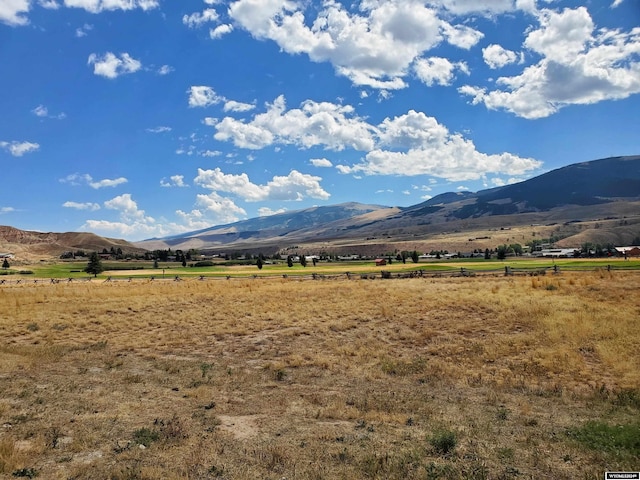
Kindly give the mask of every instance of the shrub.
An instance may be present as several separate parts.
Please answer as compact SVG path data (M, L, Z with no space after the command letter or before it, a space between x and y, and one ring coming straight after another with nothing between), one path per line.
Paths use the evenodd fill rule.
M457 445L457 437L455 433L451 431L447 430L442 430L435 433L430 440L431 445L438 454L443 455L448 455L452 453L455 449Z
M206 260L207 261L200 261L193 264L193 267L210 267L214 266L214 263L215 262Z

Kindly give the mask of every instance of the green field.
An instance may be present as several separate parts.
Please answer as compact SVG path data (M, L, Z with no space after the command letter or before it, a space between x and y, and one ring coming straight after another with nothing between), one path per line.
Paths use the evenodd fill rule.
M476 273L503 273L508 266L516 273L520 272L550 270L557 266L561 271L565 270L578 271L583 270L592 271L598 269L631 270L640 269L640 260L625 260L621 258L581 259L543 259L524 257L518 257L505 260L464 259L436 260L404 263L397 261L384 266L376 266L374 261L318 262L315 267L310 264L305 267L297 263L289 268L284 260L274 264L265 264L261 270L254 264L241 265L220 263L209 267L183 267L177 262L161 262L155 269L152 261L107 261L101 262L105 270L98 278L119 277L153 278L196 277L225 277L280 276L343 275L348 272L355 275L367 274L372 275L385 271L398 274L423 270L424 274L449 274L464 271ZM56 279L69 278L85 278L90 277L83 270L88 262L69 261L45 262L0 270L0 275L4 278L52 278Z

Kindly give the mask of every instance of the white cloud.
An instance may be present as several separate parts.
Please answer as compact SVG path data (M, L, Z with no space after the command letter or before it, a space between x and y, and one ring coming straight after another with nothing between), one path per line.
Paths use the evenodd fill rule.
M18 211L13 207L0 207L0 214L12 213L13 212Z
M20 26L27 25L29 21L25 14L29 12L30 8L30 0L5 0L0 3L0 22L13 26Z
M286 0L238 0L230 4L229 13L238 25L248 31L256 38L272 40L284 51L290 54L306 53L313 62L330 62L338 73L347 77L355 84L378 89L394 90L407 87L403 79L413 61L445 40L455 46L468 49L477 43L484 34L464 25L453 25L439 16L440 11L418 0L363 0L357 13L335 1L325 1L320 11L316 13L309 7L315 18L306 19L303 3Z
M233 32L233 26L230 24L222 24L210 30L209 34L211 39L218 39L229 33Z
M198 153L200 154L198 155L205 157L214 157L222 155L222 151L206 150Z
M196 204L197 209L193 210L190 215L190 218L198 217L205 218L205 217L212 218L214 223L229 223L234 222L247 215L245 210L234 203L231 199L221 196L216 192L212 192L206 195L202 194L197 195ZM178 212L184 218L189 218L184 212ZM210 221L209 226L212 225Z
M157 70L157 74L162 76L167 75L175 70L174 69L174 68L169 65L163 65Z
M248 202L254 202L268 200L275 200L298 201L308 197L326 200L330 195L320 185L321 178L292 170L288 176L274 176L265 186L252 183L246 173L236 175L223 173L219 168L212 170L198 169L198 175L193 181L204 188L217 192L226 192L237 196Z
M32 113L39 117L44 118L58 119L62 119L66 118L66 114L65 113L61 113L56 115L50 115L47 107L43 105L40 105L38 106L32 110Z
M0 141L0 148L1 148L7 151L12 155L16 157L20 157L27 153L30 153L38 150L40 147L39 143L27 142L28 141L22 142L14 141L10 142L4 141Z
M560 11L542 10L537 17L541 26L528 32L524 45L533 53L542 57L538 63L526 67L520 75L509 77L500 77L495 84L503 89L488 90L482 87L466 85L459 89L460 93L470 96L472 104L483 104L490 109L504 109L524 118L533 119L549 116L567 105L591 104L606 100L624 99L633 94L640 93L640 63L637 59L640 52L640 28L636 27L629 32L602 28L596 30L586 7Z
M46 9L56 10L61 7L60 6L56 1L57 0L39 0L38 3L40 6Z
M492 69L496 69L515 62L517 61L518 57L515 52L508 50L497 44L492 44L482 49L484 62Z
M101 56L97 54L93 53L89 56L87 64L94 66L94 74L112 79L116 78L121 75L133 73L141 69L142 65L139 61L133 58L127 53L123 53L119 57L109 51L105 55Z
M160 126L156 127L148 128L145 130L150 133L163 133L172 131L172 128L167 126Z
M439 57L433 57L426 59L418 59L414 64L414 70L419 79L428 86L435 84L446 86L450 85L454 79L454 71L457 69L468 74L468 68L464 62L456 63L451 63L448 59Z
M540 167L541 162L528 158L523 158L507 153L490 155L478 152L473 142L464 138L459 133L451 134L446 127L438 123L436 119L412 110L406 114L392 119L387 118L378 127L380 132L379 137L378 148L369 152L361 162L353 166L338 165L339 173L363 173L369 175L402 175L407 176L428 175L454 181L478 179L487 172L499 173L522 174Z
M120 212L121 218L123 221L130 222L143 222L147 223L155 221L152 217L146 217L144 210L139 209L137 203L132 198L131 194L126 193L104 202L105 208L115 210Z
M232 140L236 146L243 148L259 149L276 142L287 144L294 144L304 148L322 145L329 149L338 151L347 148L366 150L373 146L372 133L368 125L355 115L353 107L324 102L304 101L300 109L292 109L287 111L284 96L279 96L272 104L268 104L266 113L255 115L252 121L248 123L227 117L215 125L217 132L213 137L220 141Z
M60 183L65 183L74 186L80 186L87 185L95 189L98 189L108 187L114 187L128 182L127 178L121 177L114 179L105 179L96 181L88 174L83 174L75 173L59 179Z
M85 23L83 26L76 29L76 37L81 38L87 36L89 31L93 30L93 25L87 24Z
M474 144L458 133L452 134L434 118L412 110L406 114L393 118L388 118L378 125L373 125L356 116L352 107L327 103L317 103L309 100L303 103L300 109L286 110L284 97L278 97L273 104L268 104L266 113L254 115L252 120L245 122L227 117L214 125L218 132L213 136L220 141L231 141L240 148L259 149L275 144L293 144L305 149L316 146L332 150L352 149L368 152L361 162L351 166L343 164L334 166L342 174L390 175L429 175L452 180L463 180L478 179L485 173L522 175L539 167L542 162L506 153L494 155L478 152ZM255 197L260 200L263 194L258 187ZM325 163L312 161L312 165L318 166ZM245 185L251 183L245 178Z
M169 181L168 181L164 178L160 180L160 185L163 187L171 188L172 187L188 187L189 185L184 182L184 176L182 175L174 175L170 177Z
M65 7L70 7L81 8L92 13L99 13L104 11L123 10L131 10L140 8L145 11L157 8L160 3L156 0L64 0Z
M285 208L281 208L277 210L273 210L267 207L262 207L258 209L258 216L261 217L265 217L283 213L284 213L288 210Z
M319 159L310 159L310 162L313 166L323 168L332 167L333 165L331 161L327 159L323 158Z
M92 188L97 189L108 187L115 187L122 184L129 182L125 177L120 177L115 179L105 179L97 181L90 181L89 184Z
M226 113L227 111L238 112L244 112L249 111L255 109L255 105L253 104L244 103L231 100L225 102L223 109Z
M206 23L213 22L218 22L219 16L215 9L206 9L201 13L196 12L190 15L183 15L183 24L187 25L190 28L197 28L201 26Z
M474 46L484 37L483 33L470 27L463 25L459 25L453 26L443 22L442 26L444 35L446 36L448 42L453 45L463 49L468 50Z
M622 4L622 2L625 0L614 0L611 6L611 8L615 8Z
M191 86L187 92L189 93L189 107L206 107L223 102L225 99L217 94L211 87L205 86Z
M145 10L150 10L159 6L158 0L64 0L64 6L69 7L81 8L93 13L99 13L106 10L130 10L138 8ZM13 26L23 26L29 24L29 19L25 16L29 11L34 0L0 0L0 22ZM55 0L38 0L38 4L44 8L54 10L59 8L60 4ZM79 36L83 36L87 33L79 28L76 33L80 32Z
M99 204L89 202L81 203L70 201L66 201L62 206L66 208L71 208L79 210L83 210L94 211L98 210L101 208Z

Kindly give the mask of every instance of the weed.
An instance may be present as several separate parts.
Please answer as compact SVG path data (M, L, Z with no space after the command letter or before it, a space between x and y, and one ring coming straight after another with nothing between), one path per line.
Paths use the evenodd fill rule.
M34 478L38 476L39 474L37 470L33 468L21 468L23 469L16 470L12 472L12 476L17 477Z
M612 452L627 453L636 456L640 455L640 424L612 425L597 421L591 421L580 427L568 430L567 435L589 448L595 450Z
M27 330L29 330L31 332L35 332L39 330L39 326L37 323L33 322L27 324Z
M456 447L458 442L456 434L454 432L447 430L439 430L430 438L430 443L437 454L444 456L452 454Z
M137 430L133 434L133 441L138 445L142 445L148 448L152 443L158 441L160 437L158 431L147 428L142 428Z
M213 367L213 365L208 363L201 363L200 366L200 368L203 380L206 376L207 376L207 374Z
M499 420L503 421L507 420L509 414L509 410L505 407L504 406L500 406L497 411L496 414L496 419Z

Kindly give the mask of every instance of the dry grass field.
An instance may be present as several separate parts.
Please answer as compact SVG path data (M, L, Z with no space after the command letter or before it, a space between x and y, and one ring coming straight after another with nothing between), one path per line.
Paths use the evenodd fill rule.
M605 470L640 470L640 274L604 271L553 276L380 280L334 280L254 279L20 284L0 287L0 478L87 479L485 479L601 479Z

